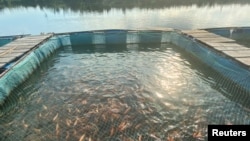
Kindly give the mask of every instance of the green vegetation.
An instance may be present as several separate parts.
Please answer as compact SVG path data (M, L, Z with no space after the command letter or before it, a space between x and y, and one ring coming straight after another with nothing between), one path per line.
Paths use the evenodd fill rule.
M24 7L34 7L38 6L42 8L50 8L55 9L64 8L73 10L78 11L100 11L107 10L111 8L131 8L135 7L146 8L162 8L166 7L185 6L195 5L200 6L207 6L231 4L250 4L250 0L196 0L0 0L0 9L3 8L7 7L9 8L21 6Z

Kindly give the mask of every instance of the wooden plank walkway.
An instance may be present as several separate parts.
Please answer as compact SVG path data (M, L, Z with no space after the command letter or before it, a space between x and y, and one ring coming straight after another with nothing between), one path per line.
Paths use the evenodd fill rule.
M224 54L225 55L230 57L244 65L248 67L249 69L250 65L250 48L246 47L242 45L237 44L236 41L228 38L223 37L207 31L205 30L183 30L182 33L187 36L192 38L202 43L207 45L209 47Z
M44 35L28 36L26 36L22 38L17 39L12 42L1 47L0 48L0 68L1 68L6 64L12 61L30 51L34 48L38 46L41 43L52 36L52 34L48 34Z

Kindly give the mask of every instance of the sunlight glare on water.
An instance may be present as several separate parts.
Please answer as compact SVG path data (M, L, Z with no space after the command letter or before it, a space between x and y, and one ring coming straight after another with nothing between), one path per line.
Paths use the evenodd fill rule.
M166 8L145 9L136 7L129 9L109 8L111 9L100 11L80 11L72 9L64 9L60 8L55 10L47 8L33 7L27 7L5 8L0 11L1 30L0 32L0 36L3 36L17 34L37 34L51 32L59 33L64 32L81 31L105 29L141 29L164 28L187 29L222 27L237 26L249 26L250 20L247 13L250 13L250 5L234 4L230 5L197 6L196 5L168 7Z
M0 136L2 140L9 141L17 139L25 141L30 140L72 140L89 139L98 141L101 140L165 140L171 139L180 140L206 140L207 124L249 124L250 114L237 104L226 98L220 90L215 87L216 83L216 79L219 75L215 76L213 70L206 67L195 59L191 58L171 44L155 44L153 45L134 45L134 48L120 49L108 49L98 46L95 49L83 46L76 47L67 46L62 48L36 71L34 76L18 89L20 98L18 98L15 108L10 109L7 113L1 117L0 126L1 131Z

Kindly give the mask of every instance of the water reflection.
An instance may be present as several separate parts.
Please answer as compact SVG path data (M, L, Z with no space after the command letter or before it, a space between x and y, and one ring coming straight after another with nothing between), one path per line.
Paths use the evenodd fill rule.
M176 1L170 0L160 0L156 1L146 0L125 0L127 1L121 0L76 0L72 1L62 0L45 0L41 1L31 0L14 0L16 1L8 0L3 0L5 1L0 1L0 5L1 5L0 9L7 7L9 8L21 6L24 7L34 7L38 6L42 8L48 8L53 9L56 11L60 9L70 9L74 11L98 11L109 10L112 8L119 8L124 9L137 7L144 8L160 8L186 6L190 6L195 5L199 7L208 6L222 5L241 4L249 4L248 0L229 0L223 1L219 0L199 1L201 0L174 0Z
M220 1L198 1L194 0L184 1L164 1L163 5L160 2L143 3L141 0L131 2L123 1L129 4L117 4L116 2L108 3L109 2L104 3L91 1L91 3L84 1L71 2L57 1L50 1L45 3L39 2L35 4L31 1L27 3L21 1L9 2L8 4L4 3L0 11L1 17L0 15L1 27L0 36L19 34L39 34L42 32L63 32L80 31L104 29L145 29L158 27L166 28L189 29L217 27L234 26L249 26L250 20L247 13L250 13L250 2L243 0L235 2L233 1L227 1L223 3Z
M160 48L156 45L148 45L143 48L143 44L129 44L126 49L116 50L109 50L107 46L97 46L90 51L90 46L82 46L82 48L75 46L67 46L60 48L58 53L42 66L36 72L28 81L12 94L8 101L0 111L7 114L1 115L0 122L0 140L10 141L18 139L26 141L29 140L44 140L48 141L61 140L93 140L97 141L124 140L138 141L151 140L206 140L207 124L249 124L250 114L235 103L224 96L224 94L216 85L221 83L217 79L223 79L220 75L215 72L196 60L170 44L161 44ZM227 95L243 95L238 91L229 91L225 89ZM224 83L232 86L224 77Z

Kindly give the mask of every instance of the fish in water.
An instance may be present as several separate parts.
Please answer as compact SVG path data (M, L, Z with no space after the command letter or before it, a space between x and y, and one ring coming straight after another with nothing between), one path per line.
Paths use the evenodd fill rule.
M55 117L54 115L53 121L55 121L58 117L58 112Z
M83 134L79 139L79 141L84 141L85 138L85 134Z

